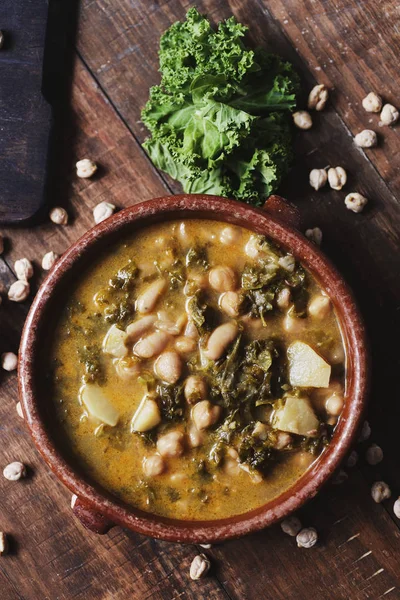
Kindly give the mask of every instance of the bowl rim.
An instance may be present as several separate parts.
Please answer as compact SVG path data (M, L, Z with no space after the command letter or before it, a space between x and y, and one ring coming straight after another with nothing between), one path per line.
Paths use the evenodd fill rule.
M195 543L219 541L238 537L271 525L296 510L309 499L313 497L336 470L349 450L360 425L367 399L369 384L369 354L365 328L351 291L339 273L318 247L311 243L298 231L264 210L218 196L182 194L173 196L164 196L136 204L122 210L88 231L71 246L57 262L40 287L25 322L20 345L18 376L20 397L26 420L36 447L57 477L90 509L106 517L111 523L127 527L139 533L164 540ZM141 227L153 222L188 218L201 218L236 224L266 235L294 254L317 279L332 300L338 315L346 347L348 376L344 410L330 444L306 472L284 492L258 509L228 518L209 521L189 521L162 517L130 507L107 495L90 483L72 467L58 450L40 415L40 400L36 390L35 356L40 350L40 333L45 324L46 313L56 292L82 258L98 244L104 244L104 240L135 225Z

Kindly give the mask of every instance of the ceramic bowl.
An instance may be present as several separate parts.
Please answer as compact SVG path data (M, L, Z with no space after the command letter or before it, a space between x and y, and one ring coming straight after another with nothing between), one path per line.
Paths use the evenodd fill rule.
M125 209L90 230L61 257L38 291L26 321L20 346L19 378L20 394L25 418L36 446L57 477L75 494L73 511L85 526L98 533L104 533L115 524L152 537L181 542L214 542L244 535L275 523L300 507L304 502L313 497L341 464L357 434L366 402L368 386L368 356L364 326L350 290L338 272L317 246L310 243L296 228L298 221L296 209L277 196L270 197L263 210L220 197L201 195L180 195L154 199ZM268 236L293 253L316 278L332 299L342 330L347 356L347 373L345 405L330 445L292 487L260 508L230 518L208 521L190 521L165 518L143 512L121 502L86 478L79 469L62 451L52 430L49 403L41 364L53 318L64 299L76 275L82 271L91 259L111 243L125 234L153 223L169 219L204 218L236 224Z

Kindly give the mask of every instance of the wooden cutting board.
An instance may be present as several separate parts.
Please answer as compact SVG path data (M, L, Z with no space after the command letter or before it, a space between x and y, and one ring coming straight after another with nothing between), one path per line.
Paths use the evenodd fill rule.
M36 228L0 228L7 240L5 253L0 257L0 280L6 288L16 279L11 269L15 260L25 256L35 263L35 278L31 281L32 295L45 274L40 267L41 257L50 250L61 254L93 225L92 209L103 199L120 208L180 189L154 169L140 146L147 133L140 121L140 111L147 99L149 87L159 81L157 52L160 34L173 22L184 17L189 4L210 15L215 22L232 14L250 27L251 40L292 60L301 75L307 92L318 81L331 89L331 101L324 112L314 115L314 128L298 134L296 166L279 192L297 203L304 220L304 228L319 226L323 232L322 250L331 258L354 289L367 323L373 352L373 389L368 416L372 429L371 439L358 446L359 460L342 485L329 485L298 513L304 525L318 529L320 544L308 550L298 548L294 539L283 534L279 526L208 549L153 540L116 527L103 538L90 534L70 514L70 492L52 475L36 451L24 422L16 416L15 405L18 400L16 373L0 373L0 469L15 459L28 464L29 476L24 482L9 482L0 476L0 529L10 535L11 553L0 558L0 600L400 600L400 521L393 515L393 503L400 493L399 442L400 404L399 358L400 306L400 194L399 127L378 128L379 117L362 111L361 101L371 89L383 94L387 102L399 105L398 46L399 19L398 0L349 0L143 0L81 0L79 31L75 51L75 64L70 99L70 119L62 119L65 131L57 131L57 145L68 153L58 177L59 193L51 198L67 208L71 218L68 227L57 227L46 220ZM4 294L0 314L0 351L16 351L29 302L19 304L8 302ZM344 191L314 190L308 184L309 170L329 165L346 167L349 179ZM214 566L208 577L197 582L189 579L190 562L198 552L205 552ZM378 130L379 146L364 152L354 146L352 137L366 127ZM87 155L100 166L98 176L88 180L75 178L74 161ZM354 190L368 196L369 206L358 216L345 209L344 196ZM380 479L392 488L392 498L378 505L370 497L370 485ZM375 467L368 465L363 457L369 444L375 442L384 449L384 461ZM4 3L24 2L27 11L29 0L0 0L0 14ZM61 0L69 5L76 0Z
M0 53L0 223L16 223L39 217L45 203L48 189L48 171L54 121L53 115L65 91L65 50L68 33L69 16L76 2L66 2L58 0L0 0L0 27L5 35L5 43Z

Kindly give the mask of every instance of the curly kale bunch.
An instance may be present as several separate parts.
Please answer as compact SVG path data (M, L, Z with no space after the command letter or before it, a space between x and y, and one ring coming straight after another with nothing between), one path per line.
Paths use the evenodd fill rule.
M154 164L180 182L187 193L206 193L232 197L255 204L262 204L268 196L276 190L283 176L287 173L292 157L291 113L295 107L300 82L291 64L258 48L254 50L247 48L242 39L247 29L233 18L220 23L215 32L208 20L192 7L187 14L186 21L173 24L161 37L159 57L162 76L161 85L150 88L150 97L142 113L142 120L152 134L143 144Z

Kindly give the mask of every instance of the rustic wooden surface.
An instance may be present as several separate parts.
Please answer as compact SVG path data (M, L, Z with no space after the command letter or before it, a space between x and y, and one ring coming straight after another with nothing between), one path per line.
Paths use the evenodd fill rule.
M400 20L397 1L347 0L228 0L191 1L181 0L82 0L71 96L71 107L59 137L58 159L53 168L53 202L67 206L73 221L63 229L47 223L35 228L3 231L9 240L0 263L0 276L5 289L14 280L13 261L23 255L35 261L37 275L32 286L36 288L41 278L40 260L47 249L61 252L92 225L92 206L105 199L121 207L179 188L152 167L139 145L146 135L139 116L150 85L158 81L157 52L159 35L174 21L183 17L188 7L195 5L216 21L232 14L250 26L252 39L295 61L308 89L316 81L326 83L332 89L330 108L315 117L315 128L297 137L298 162L281 192L298 204L307 226L320 226L324 234L323 247L353 286L369 328L373 357L373 391L368 415L373 429L372 439L384 447L385 459L378 467L369 467L362 456L368 443L359 447L360 461L344 485L329 486L300 512L303 523L317 527L321 537L318 547L302 551L277 526L241 540L226 543L206 551L215 565L209 577L197 583L188 579L189 564L199 548L159 542L116 528L102 538L86 532L70 513L70 495L42 463L16 410L17 390L15 373L1 375L0 465L19 459L29 465L29 478L16 484L0 479L1 499L0 528L12 536L11 554L0 558L0 598L7 600L206 599L325 600L400 599L400 541L399 522L392 513L393 500L400 494L398 427L400 416L399 362L400 270L400 161L398 151L399 127L378 129L378 117L363 112L360 101L372 88L396 105L400 104L400 83L398 68ZM356 216L343 208L344 193L325 190L314 194L307 182L309 168L343 164L351 175L346 189L364 192L371 201L365 213ZM28 302L18 306L3 299L0 315L0 351L16 350ZM85 155L99 162L101 170L93 180L76 180L73 162ZM378 130L380 141L378 148L364 152L353 146L352 135L367 127ZM370 496L370 483L383 478L392 487L393 499L376 506Z

